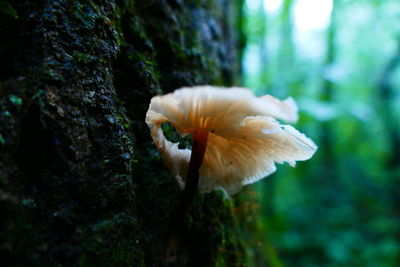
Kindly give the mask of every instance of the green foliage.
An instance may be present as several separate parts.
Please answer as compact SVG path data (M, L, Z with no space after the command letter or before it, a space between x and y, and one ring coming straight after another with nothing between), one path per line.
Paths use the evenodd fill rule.
M262 267L266 260L271 266L274 258L268 252L268 246L276 250L277 260L285 266L370 266L395 267L400 260L400 227L398 202L400 198L398 186L400 167L398 139L400 131L399 87L400 56L399 25L400 2L394 0L386 1L334 1L334 14L325 26L317 29L305 30L299 23L307 23L308 18L303 16L301 20L294 20L299 14L298 4L306 1L285 1L286 7L262 13L264 17L260 19L260 8L255 8L260 1L247 1L247 45L244 58L245 74L245 83L259 94L269 93L283 98L291 95L297 100L300 110L300 122L296 125L319 145L319 150L311 160L298 164L295 169L285 166L278 166L277 173L247 189L257 192L256 197L247 199L251 203L260 203L260 209L254 212L255 218L249 240L259 240L263 246L264 255L253 258ZM308 17L318 17L312 11L310 7ZM293 54L287 53L288 47L292 48ZM257 30L265 27L265 31Z

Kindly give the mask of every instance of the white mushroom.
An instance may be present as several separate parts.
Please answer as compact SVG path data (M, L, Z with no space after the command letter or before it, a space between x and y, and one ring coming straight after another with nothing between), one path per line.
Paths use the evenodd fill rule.
M194 188L198 187L204 193L221 187L229 194L233 194L240 190L243 185L250 184L271 174L276 170L275 163L287 162L293 167L296 161L310 159L318 147L308 138L289 125L281 125L276 119L293 122L297 121L297 107L292 98L281 101L269 95L257 97L249 90L242 88L222 88L210 86L198 86L196 87L179 89L169 94L153 97L146 115L146 122L151 130L151 135L155 144L163 156L166 164L177 180L181 188L185 187L185 183L193 183ZM178 149L178 144L167 141L160 126L165 122L170 122L182 136L190 134L193 140L192 149ZM191 177L197 173L197 181L190 181Z

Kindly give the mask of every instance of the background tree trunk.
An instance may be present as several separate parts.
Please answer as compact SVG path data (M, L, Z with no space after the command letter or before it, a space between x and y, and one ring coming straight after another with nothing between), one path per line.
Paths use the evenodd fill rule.
M1 219L0 249L2 264L8 260L12 265L43 266L61 265L70 266L97 266L101 265L132 266L210 266L229 262L240 265L244 258L239 240L235 234L236 225L231 202L220 191L197 196L186 217L184 233L174 255L166 257L169 216L179 201L181 193L152 143L144 118L151 97L159 93L166 93L183 86L206 84L226 85L239 84L239 62L235 28L242 1L123 0L99 1L46 0L22 1L1 1L0 8L0 212Z

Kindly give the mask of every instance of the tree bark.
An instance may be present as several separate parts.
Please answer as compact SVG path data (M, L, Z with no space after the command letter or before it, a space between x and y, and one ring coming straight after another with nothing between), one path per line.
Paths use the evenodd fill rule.
M166 258L169 217L177 205L182 194L173 178L166 169L159 154L153 145L144 119L151 97L157 94L170 92L178 87L204 84L225 85L237 84L240 78L238 51L234 28L241 1L171 0L137 1L131 0L82 0L2 1L0 7L0 57L1 61L0 78L0 251L2 261L17 266L78 266L211 266L228 262L240 264L244 257L241 253L224 253L241 250L242 246L235 235L235 217L232 211L232 202L220 192L197 195L186 216L182 239L172 258Z

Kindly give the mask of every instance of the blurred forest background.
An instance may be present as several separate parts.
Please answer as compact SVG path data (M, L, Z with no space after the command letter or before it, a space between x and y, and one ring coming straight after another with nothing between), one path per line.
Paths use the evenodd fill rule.
M297 101L300 111L300 120L295 127L318 143L319 149L312 160L298 163L297 169L281 165L276 173L258 183L247 187L241 194L247 201L238 201L237 212L242 213L247 221L241 224L254 229L242 229L248 240L252 245L248 251L256 260L254 266L341 266L399 266L400 258L400 119L400 0L245 0L243 30L247 42L243 54L244 85L255 90L258 95L271 94L282 99L291 96Z

